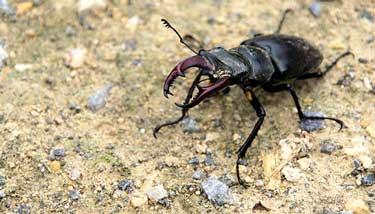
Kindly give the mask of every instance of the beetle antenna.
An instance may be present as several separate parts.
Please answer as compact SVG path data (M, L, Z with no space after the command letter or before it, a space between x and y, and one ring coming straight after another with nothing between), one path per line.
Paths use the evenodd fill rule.
M198 55L200 54L185 42L185 41L174 27L165 19L161 19L161 21L162 21L166 28L170 28L171 29L176 33L179 38L181 43L183 44L193 52Z

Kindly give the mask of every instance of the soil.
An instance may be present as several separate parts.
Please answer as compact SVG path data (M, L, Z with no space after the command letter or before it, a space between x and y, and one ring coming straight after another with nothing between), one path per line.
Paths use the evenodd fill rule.
M105 7L93 8L78 12L77 1L8 1L18 14L0 16L0 38L9 56L0 73L0 191L0 211L23 213L242 213L375 213L375 188L372 182L363 184L363 178L374 173L373 163L375 151L375 5L374 1L322 1L320 15L314 17L309 10L312 1L303 0L241 1L212 0L194 1L171 0L157 1L141 1L119 0L107 1ZM325 121L325 129L309 133L301 130L291 96L284 92L272 94L255 90L267 113L265 121L246 157L246 166L241 166L241 174L249 185L246 189L238 184L235 175L236 152L250 132L258 117L238 87L232 87L229 94L215 96L190 111L189 118L197 123L190 132L186 123L162 129L155 140L151 131L156 125L179 116L181 111L173 103L181 101L196 73L190 72L186 79L178 78L172 91L174 97L166 100L162 92L163 80L177 63L193 54L181 44L175 34L163 26L159 19L166 18L184 35L188 34L201 41L206 49L218 46L229 48L238 46L241 42L257 33L271 34L275 31L283 11L289 7L294 11L286 17L282 33L303 37L318 47L324 56L323 67L349 48L356 57L347 57L339 62L325 78L297 82L295 87L304 110L320 112L343 120L348 127L339 132L337 123ZM234 198L234 203L221 206L211 203L202 191L201 184L203 179L192 179L196 170L204 172L206 176L225 177ZM107 85L113 85L104 107L92 112L87 106L88 98ZM168 198L155 202L145 193L159 184L168 192ZM73 66L65 59L74 48L85 50L84 60ZM118 184L125 180L133 181L125 192ZM328 142L336 149L321 152L321 147ZM191 164L192 157L198 159L198 164Z

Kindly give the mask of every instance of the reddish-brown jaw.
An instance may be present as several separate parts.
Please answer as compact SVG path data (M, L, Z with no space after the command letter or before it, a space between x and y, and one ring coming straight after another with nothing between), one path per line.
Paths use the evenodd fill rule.
M214 66L201 56L197 55L185 60L177 65L176 66L167 77L163 87L164 95L168 99L168 94L173 95L169 90L175 79L179 76L184 77L186 70L192 67L197 67L203 69L210 70L214 70ZM214 83L210 85L205 87L201 87L198 85L196 85L199 91L197 95L193 99L190 103L184 104L184 105L175 103L176 105L182 108L191 108L198 104L205 99L213 95L230 85L231 85L231 78L227 76L221 78Z
M173 96L173 95L169 90L175 79L179 76L180 76L184 77L185 75L186 70L192 67L196 67L204 69L210 70L214 69L214 66L205 60L202 56L197 55L189 58L176 65L176 66L171 72L166 79L163 87L164 95L167 99L169 94Z

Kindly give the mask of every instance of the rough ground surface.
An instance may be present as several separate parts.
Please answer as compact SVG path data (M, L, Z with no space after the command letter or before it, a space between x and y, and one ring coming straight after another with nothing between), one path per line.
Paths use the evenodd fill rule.
M74 0L58 1L43 1L25 1L8 1L16 13L0 17L0 39L8 55L5 66L0 70L0 212L37 213L59 212L64 213L152 213L222 213L336 213L343 211L358 213L375 212L375 196L373 168L375 134L375 97L373 87L375 80L375 1L324 1L316 18L309 10L312 1L228 1L224 0L184 1L134 1L118 0L108 1L104 8L89 9L78 14L78 7ZM177 62L193 54L179 43L176 36L161 25L160 18L167 18L184 34L188 33L204 41L205 48L222 45L227 48L234 47L256 32L273 33L283 11L288 7L295 11L287 18L282 32L304 37L319 47L325 57L324 65L349 48L357 56L345 58L325 78L297 83L296 88L305 110L319 112L342 119L349 128L337 133L338 125L326 120L326 128L312 133L303 132L299 129L298 118L291 98L287 93L268 94L260 90L256 91L267 112L266 120L247 156L247 166L241 166L242 177L250 184L247 189L236 185L235 174L236 151L247 136L255 122L256 115L238 88L233 87L228 96L218 96L203 103L189 113L195 127L179 125L161 130L156 141L152 136L152 128L165 120L178 117L180 113L172 101L181 101L194 75L192 71L185 81L178 80L173 91L176 96L168 100L163 97L161 88L164 78ZM229 185L235 203L215 207L202 192L201 185L206 176L220 178ZM88 98L109 85L114 85L104 107L93 112L87 108ZM84 61L75 61L69 66L65 65L65 56L74 48L85 49L78 54L85 53ZM322 153L320 148L329 142L334 145L334 152ZM157 191L153 201L146 194L159 184ZM195 170L204 172L203 178L193 179ZM94 105L102 106L102 101Z

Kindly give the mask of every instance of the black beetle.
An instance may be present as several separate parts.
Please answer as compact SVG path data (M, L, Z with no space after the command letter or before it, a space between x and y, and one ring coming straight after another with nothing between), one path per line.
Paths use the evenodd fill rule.
M340 126L340 130L345 126L341 120L331 117L306 116L303 112L299 103L297 95L291 84L296 80L302 80L312 78L318 78L322 77L330 71L337 63L342 58L348 55L354 55L348 51L342 54L322 71L318 68L322 61L323 57L319 50L311 44L302 38L288 35L279 34L286 15L291 10L286 10L283 15L275 34L265 35L258 34L253 38L243 41L240 46L228 50L218 47L208 50L201 49L197 52L189 46L174 28L164 19L162 20L167 28L171 28L177 35L182 43L196 54L178 64L171 72L166 79L163 88L164 96L173 95L169 90L174 80L179 76L184 77L186 70L192 67L199 67L199 73L190 88L184 104L175 104L183 109L181 117L176 120L160 125L155 128L153 133L155 138L158 131L165 126L176 124L182 120L186 115L189 109L197 105L205 99L214 95L232 85L237 85L242 88L247 98L256 112L258 119L253 129L246 140L238 151L238 157L236 165L237 178L240 184L244 185L239 174L239 168L240 160L245 157L246 151L251 145L258 132L266 115L264 108L255 95L253 89L259 86L268 92L288 91L291 95L297 108L299 119L304 120L308 119L319 120L327 119L337 122ZM202 76L208 76L211 83L210 85L203 87L199 85ZM197 95L192 99L195 88L199 89Z

